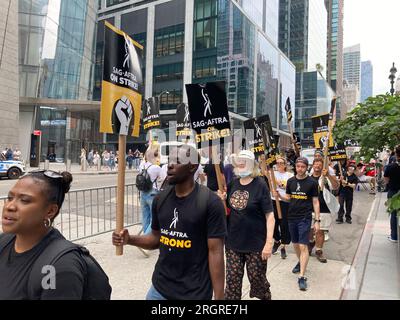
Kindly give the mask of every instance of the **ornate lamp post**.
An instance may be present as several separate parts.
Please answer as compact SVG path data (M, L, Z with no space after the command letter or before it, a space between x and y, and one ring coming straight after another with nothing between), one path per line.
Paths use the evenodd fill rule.
M390 68L390 73L389 77L391 85L391 89L390 92L393 97L395 91L394 86L395 81L396 77L397 70L395 66L395 65L394 61L391 70Z

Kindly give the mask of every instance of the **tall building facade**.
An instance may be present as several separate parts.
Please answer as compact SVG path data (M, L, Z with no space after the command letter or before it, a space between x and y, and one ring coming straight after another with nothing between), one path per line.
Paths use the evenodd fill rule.
M313 146L311 117L318 114L324 113L329 111L330 101L335 94L326 79L327 61L327 48L328 14L326 4L324 0L280 0L279 29L279 47L290 59L296 67L296 114L295 129L299 134L304 146Z
M95 55L95 47L97 0L18 0L19 40L19 53L18 57L19 69L20 123L20 134L23 139L22 150L24 159L29 160L31 148L30 139L33 130L42 130L42 138L40 158L43 162L50 154L55 155L56 161L63 162L68 159L78 162L81 147L89 148L103 144L103 136L99 134L99 117L97 104L92 102Z
M344 5L344 0L325 0L326 5L328 12L328 24L327 47L327 79L332 89L336 91L338 95L341 95L343 84L343 43L344 39L343 34Z
M99 24L97 41L95 87L94 91L95 99L100 99L102 59L102 36L104 20L109 21L129 34L137 41L144 45L145 98L161 94L161 119L163 128L167 128L170 121L175 121L176 105L187 100L184 85L190 83L203 83L209 81L225 81L229 109L234 129L241 128L243 121L254 116L269 114L274 128L277 133L287 136L286 116L284 109L285 100L289 96L294 103L295 97L295 67L290 61L278 48L272 38L275 31L277 37L278 6L276 1L194 0L178 0L138 1L131 0L111 5L110 1L100 1ZM276 19L276 29L270 28L270 37L266 32L268 24L264 19ZM117 137L107 134L107 143L114 144ZM139 139L131 140L131 143L144 143L146 138L142 134ZM271 17L266 16L266 12L270 12Z
M361 94L360 101L363 102L368 98L372 96L373 96L373 66L371 61L362 61L361 64Z
M344 48L343 63L343 80L346 80L349 85L356 85L360 91L361 75L361 48L359 44L353 46Z
M354 84L349 84L345 79L343 86L342 98L343 102L343 108L341 118L344 119L346 118L348 112L352 111L354 108L359 102L360 93L358 87Z
M19 78L18 71L18 4L16 1L0 0L0 6L2 14L0 16L0 105L0 149L2 150L6 147L16 148L20 146L20 141L18 132L19 124L19 97L18 90L19 86L18 79Z

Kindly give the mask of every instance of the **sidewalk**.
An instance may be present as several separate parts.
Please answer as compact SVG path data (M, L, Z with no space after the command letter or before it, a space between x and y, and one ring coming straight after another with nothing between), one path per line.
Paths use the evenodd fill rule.
M80 164L73 163L71 166L70 173L74 175L74 176L79 175L94 175L113 174L117 174L118 172L118 167L116 166L113 171L106 169L102 166L100 171L95 167L89 168L89 166L88 166L86 171L82 171L81 169L81 165ZM66 164L64 163L49 163L49 170L60 171L66 171ZM28 172L32 170L43 169L44 169L45 165L42 161L39 168L31 168L27 165L26 170ZM138 170L133 169L129 170L127 166L126 172L135 172Z
M398 244L389 242L386 237L390 234L389 217L385 205L387 193L378 193L370 212L369 217L362 236L348 278L348 288L344 289L341 298L343 300L400 300L400 266L399 249Z

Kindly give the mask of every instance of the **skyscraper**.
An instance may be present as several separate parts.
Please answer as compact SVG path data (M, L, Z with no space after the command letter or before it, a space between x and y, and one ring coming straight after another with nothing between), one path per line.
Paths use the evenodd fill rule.
M360 101L363 102L368 98L372 96L373 94L373 66L371 61L365 61L361 62L361 96Z
M19 119L18 71L18 30L17 26L18 22L18 1L12 1L0 0L0 5L2 12L0 19L0 84L0 112L1 116L0 123L0 147L17 147L20 143L18 135Z
M279 47L290 59L296 67L296 116L295 126L296 130L299 134L304 146L309 146L313 145L311 117L318 114L329 112L330 101L335 94L325 78L327 67L327 50L328 14L325 0L280 0L279 31Z
M343 61L344 65L343 70L343 80L346 80L349 85L356 85L360 91L361 73L361 55L360 44L358 44L353 46L344 48L344 52Z
M100 99L102 60L102 34L104 19L125 31L145 47L144 67L145 81L145 98L159 94L165 90L170 93L161 95L161 120L163 130L172 121L176 119L176 106L182 102L187 102L184 84L223 80L226 84L227 100L233 129L241 129L243 120L256 116L269 114L274 130L281 135L281 145L290 144L288 137L284 107L286 98L290 97L294 106L295 98L295 67L277 46L278 22L278 0L173 0L135 1L131 0L125 3L120 1L102 1L100 6L96 56L95 99ZM128 138L128 145L142 144L146 142L144 135L136 139ZM107 134L107 143L111 145L116 143L118 137Z
M325 0L326 5L328 12L328 24L327 47L327 81L331 84L332 89L336 91L338 95L341 95L343 83L343 34L344 0Z

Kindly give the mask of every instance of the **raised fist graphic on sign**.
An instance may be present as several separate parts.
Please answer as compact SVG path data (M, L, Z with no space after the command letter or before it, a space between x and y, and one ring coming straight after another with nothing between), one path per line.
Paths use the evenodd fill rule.
M118 100L115 106L115 112L117 119L119 123L119 127L117 122L116 126L118 132L119 129L119 134L122 135L128 135L129 127L133 114L133 109L131 103L127 97L123 96L120 100Z

